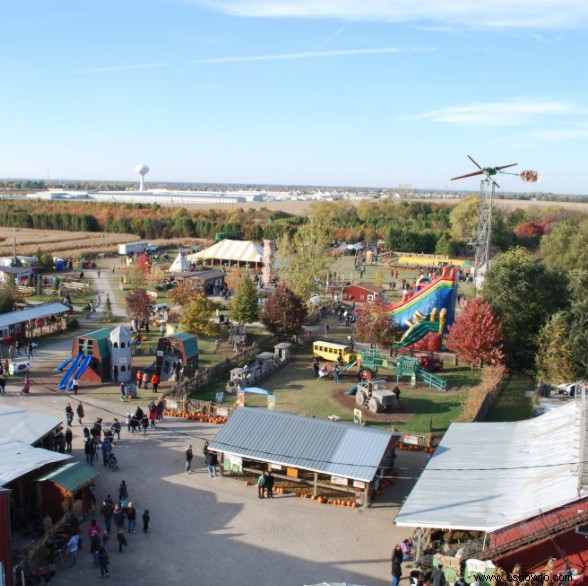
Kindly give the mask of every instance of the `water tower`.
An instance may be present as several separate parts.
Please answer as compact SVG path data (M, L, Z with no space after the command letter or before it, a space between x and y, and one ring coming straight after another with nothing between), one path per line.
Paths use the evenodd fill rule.
M135 167L135 172L139 174L140 176L140 182L139 191L143 192L144 191L145 191L144 179L145 175L149 172L149 167L145 164L137 164Z

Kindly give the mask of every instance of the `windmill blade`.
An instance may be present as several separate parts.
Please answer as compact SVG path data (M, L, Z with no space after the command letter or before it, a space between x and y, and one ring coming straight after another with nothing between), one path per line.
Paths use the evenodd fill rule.
M475 164L478 169L482 170L482 167L469 155L467 155L470 160Z
M493 181L493 186L494 186L499 189L500 189L499 183L498 185L496 181Z
M511 164L503 166L497 167L498 170L500 170L515 166L519 165L516 163L512 164Z
M483 170L478 171L474 172L468 174L452 178L451 177L452 182L454 180L475 176L484 174L483 173Z

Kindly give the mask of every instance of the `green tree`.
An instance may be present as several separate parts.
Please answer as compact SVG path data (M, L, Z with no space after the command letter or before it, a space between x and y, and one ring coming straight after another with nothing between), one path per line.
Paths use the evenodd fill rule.
M539 345L536 362L538 376L540 380L557 384L573 381L576 375L572 358L572 343L570 339L570 329L571 323L570 314L566 311L560 311L553 314L541 330L539 337Z
M103 316L103 321L106 322L112 322L114 318L114 315L112 307L111 299L109 294L107 294L104 307Z
M584 221L580 223L568 220L557 223L549 234L541 238L540 248L544 261L548 268L559 271L570 272L573 270L588 266L588 221Z
M237 287L233 298L230 305L230 318L235 321L246 324L254 322L259 318L259 312L258 293L255 286L249 277L245 277L240 280Z
M490 305L502 324L502 330L504 337L504 349L508 366L524 369L533 368L538 345L538 334L549 317L560 308L565 307L567 297L565 281L547 269L544 264L534 259L529 252L522 248L518 247L498 255L492 260L483 284L482 296Z
M588 377L588 269L572 271L569 282L571 323L569 336L572 349L572 358L574 370L579 377L584 378Z
M308 310L306 305L300 296L283 284L278 286L276 292L266 300L260 316L261 321L271 333L281 339L298 336L308 314Z
M180 318L180 324L185 331L200 336L208 336L217 337L220 333L219 325L214 322L212 318L214 313L219 306L218 304L210 300L201 291L195 291L187 305L184 306L182 314Z
M319 287L315 280L325 275L327 267L327 258L326 253L330 240L328 227L320 218L311 217L308 222L299 228L293 236L286 233L279 243L278 250L281 263L279 273L281 281L304 300L308 300Z
M5 285L0 288L0 314L8 313L14 310L15 304L15 286Z
M453 208L450 215L451 229L453 239L457 241L466 242L477 234L478 219L480 202L480 195L475 195L466 198Z
M153 311L154 303L145 290L135 287L131 291L125 298L127 306L127 315L132 319L134 319L141 323L145 323L146 331L149 331L149 322Z

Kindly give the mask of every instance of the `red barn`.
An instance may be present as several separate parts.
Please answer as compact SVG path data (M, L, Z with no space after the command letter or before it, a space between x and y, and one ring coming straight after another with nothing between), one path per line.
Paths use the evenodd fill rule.
M378 296L382 294L383 288L364 282L360 282L355 284L344 286L342 293L342 301L354 301L359 303L374 302Z

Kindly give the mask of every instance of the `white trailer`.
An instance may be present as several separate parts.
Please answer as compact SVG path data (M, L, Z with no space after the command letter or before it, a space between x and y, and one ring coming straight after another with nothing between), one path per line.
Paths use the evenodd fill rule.
M118 244L118 251L119 255L127 256L133 253L141 254L147 249L148 245L148 241L140 241L136 242L123 244Z

